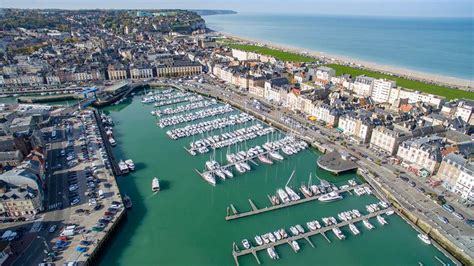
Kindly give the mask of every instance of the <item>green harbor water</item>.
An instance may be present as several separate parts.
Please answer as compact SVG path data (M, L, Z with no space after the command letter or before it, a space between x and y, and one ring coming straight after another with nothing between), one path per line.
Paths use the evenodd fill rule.
M239 176L234 170L235 178L224 181L219 180L216 186L212 187L196 174L194 169L202 170L211 153L191 157L184 149L193 138L171 140L165 133L169 128L161 129L155 123L159 120L150 114L154 106L141 104L139 95L135 99L104 109L115 121L114 134L118 144L114 151L118 159L134 159L137 170L128 176L118 177L120 190L131 197L134 205L120 229L107 246L99 262L100 265L235 265L231 254L233 241L239 244L245 237L255 243L254 236L281 228L286 228L299 223L306 227L306 221L317 219L327 216L336 216L339 212L356 208L365 213L365 205L379 201L375 197L366 195L359 197L345 193L343 200L330 203L322 203L315 201L232 221L225 221L226 208L233 203L239 212L251 210L247 199L252 199L259 208L271 205L266 195L274 194L277 188L284 186L294 169L295 175L290 184L296 188L303 182L307 182L310 173L340 185L346 184L349 179L358 177L352 173L336 177L316 167L317 152L309 149L273 165L252 166L251 172ZM276 248L281 259L272 262L265 250L257 254L263 265L420 265L440 265L434 256L441 258L446 263L453 263L433 246L422 243L417 237L417 232L400 217L393 215L386 217L389 225L381 226L374 218L370 221L376 228L370 231L360 223L355 223L362 234L353 237L348 227L341 228L348 239L339 241L331 231L326 234L332 242L329 243L320 235L311 237L315 249L304 240L299 240L301 249L297 255L287 244ZM151 181L154 176L159 177L162 191L155 195L151 192ZM240 265L258 265L251 254L239 258ZM268 137L260 137L246 143L247 147L265 143ZM215 154L217 161L224 162L225 148Z

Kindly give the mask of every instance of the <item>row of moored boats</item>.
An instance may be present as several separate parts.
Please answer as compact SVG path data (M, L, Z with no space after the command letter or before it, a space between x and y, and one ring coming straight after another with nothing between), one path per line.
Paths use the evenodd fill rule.
M218 118L211 120L205 121L195 124L188 125L180 128L176 128L168 131L166 133L169 137L175 140L181 138L188 137L212 131L218 129L224 128L230 126L241 124L251 121L255 119L254 117L245 113L241 113L237 115L231 115L227 117Z
M229 104L220 106L204 109L191 113L182 114L163 118L156 124L161 128L169 126L177 125L183 123L191 122L196 120L206 118L212 116L219 115L227 113L234 111L234 110Z

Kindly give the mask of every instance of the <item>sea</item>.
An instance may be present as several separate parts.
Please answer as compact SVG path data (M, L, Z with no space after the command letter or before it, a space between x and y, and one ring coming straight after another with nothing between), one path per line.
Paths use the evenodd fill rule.
M244 37L307 49L314 51L343 56L364 61L433 74L471 80L474 80L474 20L470 18L423 18L332 16L283 14L240 13L233 15L213 15L204 17L207 25L210 29Z
M341 211L357 209L366 214L365 205L379 201L373 196L357 196L344 193L344 200L328 203L315 201L231 221L224 220L230 203L240 212L252 210L247 199L252 200L259 209L272 205L266 196L276 194L277 188L284 187L294 170L294 175L288 184L296 189L305 181L317 184L323 179L340 186L352 179L362 182L353 172L336 176L316 167L316 160L320 155L316 150L307 149L272 165L252 164L252 171L241 175L234 170L234 179L218 180L218 184L214 187L205 182L194 170L204 170L205 161L212 157L220 163L225 163L225 152L234 152L283 137L282 133L259 137L231 147L229 151L225 148L201 155L192 156L184 149L194 140L231 131L263 122L255 121L218 130L188 138L173 140L166 136L167 130L207 120L239 113L239 111L165 128L157 127L158 118L149 113L154 110L153 105L140 103L141 95L136 96L120 104L102 109L114 119L113 135L118 145L112 149L117 159L133 159L137 169L129 175L117 177L121 193L130 196L134 204L118 230L106 245L97 265L212 265L235 265L232 255L233 242L243 250L242 239L247 238L255 245L254 237L284 227L288 232L291 225L300 224L306 227L306 222L328 216L336 216ZM343 241L338 240L332 232L327 233L330 243L321 235L310 237L314 248L305 240L299 240L300 250L297 254L287 244L276 248L281 259L272 262L266 251L257 252L257 256L263 265L414 265L438 265L435 255L446 263L453 263L432 245L427 245L418 239L416 231L398 215L385 216L389 224L381 226L374 217L370 220L376 229L368 230L359 222L355 224L362 233L354 237L347 226L341 229L348 238ZM243 266L259 265L251 254L239 258L239 264ZM155 195L150 188L153 177L159 177L162 190ZM183 103L163 108L187 104Z

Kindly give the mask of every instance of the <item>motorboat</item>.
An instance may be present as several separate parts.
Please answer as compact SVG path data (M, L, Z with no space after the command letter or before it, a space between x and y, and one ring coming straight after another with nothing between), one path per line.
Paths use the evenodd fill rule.
M246 239L243 239L242 241L242 245L243 245L245 249L249 249L251 246L250 242Z
M368 229L371 230L375 227L366 219L364 219L363 222L364 226Z
M160 191L160 186L159 181L157 177L154 177L152 181L152 191L155 192L155 193Z
M356 235L360 234L360 232L357 227L353 224L351 224L353 223L349 224L349 227L353 234Z
M332 230L334 234L335 234L338 239L342 240L346 238L345 236L340 229L336 227L337 228L333 228Z
M428 235L424 234L419 234L417 235L420 240L421 240L426 244L430 245L431 243L431 241Z
M300 249L300 247L297 241L294 240L290 242L291 245L295 252L298 252Z
M225 175L230 178L233 178L233 174L232 171L226 168L224 168L220 171L224 172Z
M240 163L236 163L235 166L236 170L240 173L245 173L247 171Z
M295 226L299 233L303 234L304 232L305 234L305 231L303 227L299 224L295 225Z
M311 230L313 231L318 229L317 228L314 222L312 221L310 221L306 223L307 227Z
M380 224L383 225L387 224L388 223L381 215L377 215L377 219Z
M132 208L133 205L131 199L128 195L125 195L123 198L124 206L128 209Z
M298 230L295 226L291 226L290 228L290 232L295 236L299 235L299 231Z
M254 238L258 246L259 245L263 245L263 241L261 237L257 235L258 236L254 236L256 237Z
M275 260L279 258L278 255L275 250L274 247L270 247L266 249L268 250L267 251L270 257L270 258Z
M214 174L224 180L226 179L226 175L223 171L219 170L216 170L215 169Z
M341 200L343 197L338 193L334 191L329 193L328 193L319 197L318 200L322 202L330 202L334 201Z

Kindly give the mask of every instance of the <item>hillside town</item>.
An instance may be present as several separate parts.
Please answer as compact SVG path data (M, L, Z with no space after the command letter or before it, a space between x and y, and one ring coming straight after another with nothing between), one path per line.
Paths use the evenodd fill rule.
M245 103L264 115L273 111L280 111L280 121L305 136L314 136L312 132L331 132L327 138L345 149L395 173L410 186L415 187L421 195L429 196L441 206L456 207L457 219L469 221L472 229L472 208L474 201L474 138L474 101L463 99L452 99L399 87L395 81L364 76L336 75L336 71L328 66L328 59L316 59L309 63L281 61L271 56L230 48L227 43L237 41L207 30L204 20L194 12L181 10L123 10L117 11L90 10L78 11L1 9L0 14L0 95L5 96L76 94L81 98L93 97L92 101L101 99L101 95L116 94L123 87L172 80L181 86L187 86L198 92L208 86L219 88L221 97L239 95L245 99ZM0 220L6 224L19 223L34 219L51 210L54 203L49 200L51 176L54 170L85 164L93 164L89 158L103 146L88 150L86 133L79 133L79 124L85 126L90 114L67 112L68 107L28 104L5 104L0 105ZM51 153L56 131L64 131L65 155L72 158L58 164ZM100 177L85 168L80 168L93 182ZM73 196L61 204L74 206L77 196ZM85 205L96 206L90 199L81 200ZM83 140L74 140L74 135L85 136ZM77 144L80 150L67 150ZM86 93L94 87L94 96ZM470 213L471 217L464 217L461 213ZM15 239L9 236L2 240L7 241ZM412 180L425 185L418 187ZM313 142L325 142L314 137ZM81 144L86 147L81 156Z

